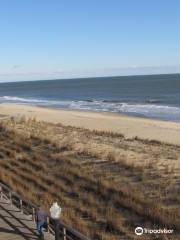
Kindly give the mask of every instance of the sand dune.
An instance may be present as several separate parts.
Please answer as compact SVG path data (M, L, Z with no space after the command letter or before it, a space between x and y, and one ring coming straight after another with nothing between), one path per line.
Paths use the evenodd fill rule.
M43 198L43 205L48 209L54 199L58 199L63 209L61 217L65 222L92 239L118 240L123 239L135 239L134 228L140 226L152 229L168 227L168 229L174 229L176 233L166 239L179 239L179 193L180 147L155 141L142 140L137 138L133 139L125 138L120 134L92 131L80 128L58 124L46 123L51 122L84 127L92 129L108 130L114 132L123 132L128 137L137 135L142 138L150 138L171 141L170 137L178 143L179 123L164 122L116 115L74 111L57 110L19 105L0 105L0 113L11 116L25 116L29 119L21 118L15 119L4 117L0 129L0 180L5 182L15 191L20 193L34 203ZM39 120L46 120L43 122L28 118L35 117ZM147 234L143 239L152 239Z

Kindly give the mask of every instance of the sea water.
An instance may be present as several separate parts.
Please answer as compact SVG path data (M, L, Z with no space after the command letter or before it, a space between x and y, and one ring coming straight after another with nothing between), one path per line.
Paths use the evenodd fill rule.
M117 77L85 78L73 79L36 81L5 83L0 83L0 103L12 103L36 105L40 106L56 108L83 110L103 112L110 112L127 114L134 116L159 119L163 120L180 121L180 74L168 74L164 75L124 76Z

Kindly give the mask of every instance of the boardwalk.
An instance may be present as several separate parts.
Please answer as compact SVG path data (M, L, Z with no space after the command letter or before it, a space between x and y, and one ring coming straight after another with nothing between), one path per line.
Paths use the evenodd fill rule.
M39 239L37 235L35 224L32 220L32 217L21 213L20 210L10 204L9 201L3 197L1 198L0 199L0 240L34 240ZM52 240L55 238L50 234L46 233L45 235L45 239Z

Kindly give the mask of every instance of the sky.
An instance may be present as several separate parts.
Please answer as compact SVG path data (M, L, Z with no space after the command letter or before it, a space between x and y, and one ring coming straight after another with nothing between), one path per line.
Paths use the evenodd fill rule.
M0 0L0 82L46 79L68 78L81 77L127 75L167 73L175 73L180 72L180 18L179 14L180 4L180 0L153 0L149 1L141 0L25 0Z

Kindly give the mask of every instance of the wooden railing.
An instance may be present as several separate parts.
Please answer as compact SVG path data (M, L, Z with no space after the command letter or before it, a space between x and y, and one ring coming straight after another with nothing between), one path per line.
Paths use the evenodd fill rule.
M12 204L18 208L21 212L27 215L32 215L32 220L35 221L35 214L37 207L37 206L20 195L14 192L9 187L4 184L0 182L0 197L5 197L9 200L10 204ZM65 224L61 221L59 221L59 235L60 239L65 240L91 240L69 226ZM55 235L54 229L53 218L52 220L50 216L48 216L48 231Z

